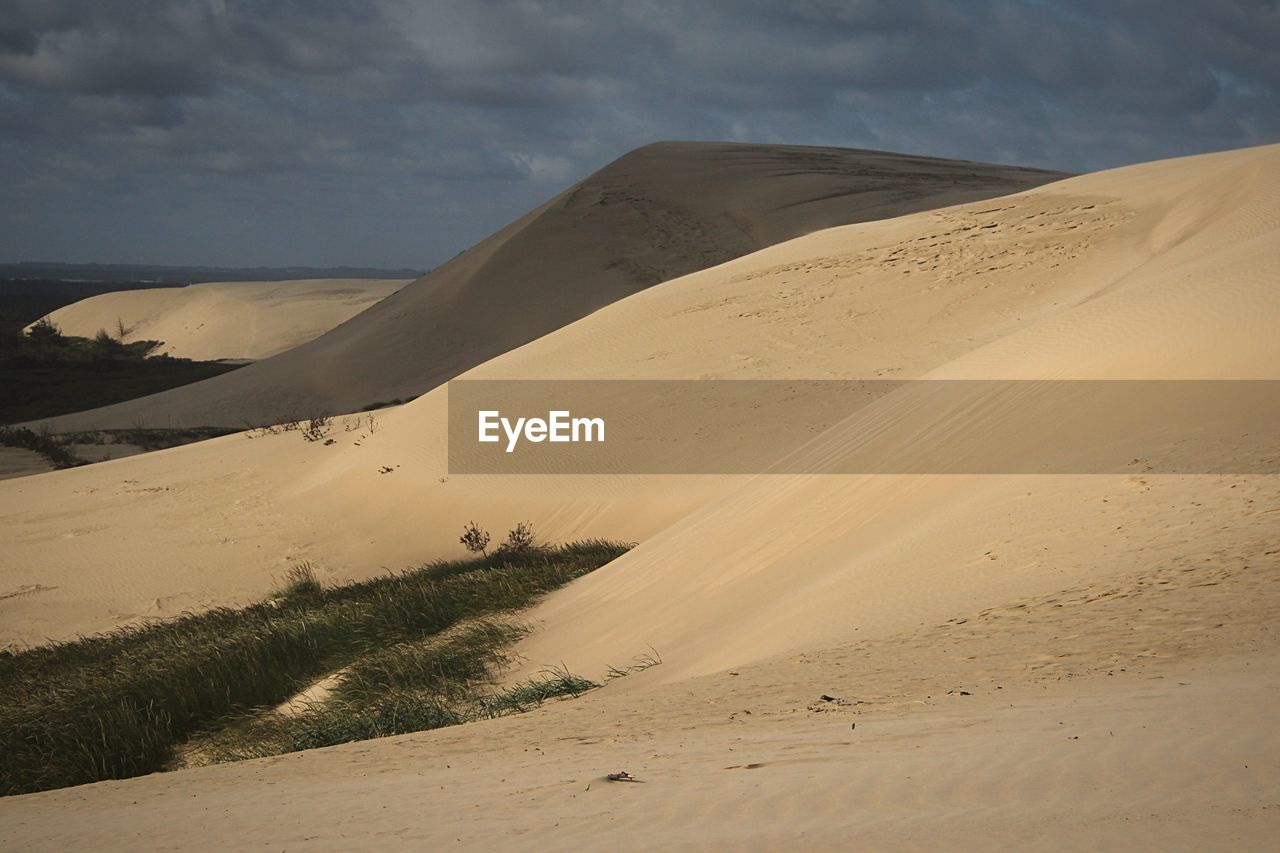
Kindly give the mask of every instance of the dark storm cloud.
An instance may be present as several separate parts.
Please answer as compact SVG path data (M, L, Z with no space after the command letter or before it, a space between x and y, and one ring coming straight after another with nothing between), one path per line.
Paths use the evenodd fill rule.
M431 265L474 241L601 164L637 145L660 138L729 139L848 145L1079 170L1280 140L1280 13L1275 2L1215 0L1171 4L1154 0L977 0L973 2L837 0L573 3L550 0L422 2L411 0L0 0L0 172L7 194L0 211L0 257L169 262Z

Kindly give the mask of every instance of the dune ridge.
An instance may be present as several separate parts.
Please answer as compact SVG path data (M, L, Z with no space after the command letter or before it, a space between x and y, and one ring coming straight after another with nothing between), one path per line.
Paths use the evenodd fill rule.
M850 149L667 141L642 147L609 164L349 322L307 344L226 377L59 419L56 428L67 431L131 426L137 422L226 427L277 421L294 414L353 412L373 402L414 397L483 362L654 284L826 227L882 218L1011 193L1065 177L1057 172Z

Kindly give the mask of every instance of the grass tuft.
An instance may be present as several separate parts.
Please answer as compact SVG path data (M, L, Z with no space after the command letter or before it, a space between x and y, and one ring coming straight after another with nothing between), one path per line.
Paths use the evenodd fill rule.
M305 598L317 595L323 591L323 587L315 574L313 565L307 560L289 569L285 576L284 585L277 591L276 598Z

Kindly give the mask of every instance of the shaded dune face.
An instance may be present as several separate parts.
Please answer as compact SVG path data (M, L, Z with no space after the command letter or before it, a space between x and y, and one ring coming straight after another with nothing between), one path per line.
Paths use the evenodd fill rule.
M1065 176L1052 172L848 149L714 143L672 142L649 145L625 155L376 305L311 342L228 375L137 400L58 419L58 430L132 426L139 422L172 425L238 426L318 413L353 411L375 402L419 395L468 369L659 282L718 264L767 246L831 226L880 219L1018 192Z

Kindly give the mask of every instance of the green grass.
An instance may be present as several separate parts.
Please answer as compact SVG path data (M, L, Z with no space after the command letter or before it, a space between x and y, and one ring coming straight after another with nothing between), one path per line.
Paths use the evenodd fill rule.
M575 695L598 685L585 679L550 675L493 695L489 691L495 674L509 662L507 651L528 629L512 623L478 618L419 641L394 644L359 658L333 678L323 699L301 702L302 708L281 714L270 708L251 713L193 737L183 748L180 763L187 766L266 756L353 741L443 727L511 711L524 710L556 696Z
M531 605L538 597L620 556L630 546L591 540L532 552L434 563L413 571L327 589L311 589L240 609L221 609L0 656L0 794L15 794L153 772L173 763L177 749L198 733L217 760L435 727L473 717L478 700L467 697L505 660L503 651L522 629L483 620ZM290 698L321 677L340 672L333 701L290 719L262 713Z
M319 595L323 591L323 587L315 575L314 568L309 561L304 561L290 569L286 574L285 583L278 593L278 597L289 599L304 599Z

